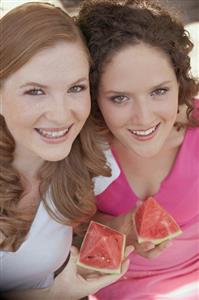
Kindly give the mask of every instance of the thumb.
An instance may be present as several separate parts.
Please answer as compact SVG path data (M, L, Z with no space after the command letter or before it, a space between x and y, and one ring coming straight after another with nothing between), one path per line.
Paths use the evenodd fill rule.
M125 252L125 253L124 257L127 258L134 250L135 249L133 245L130 245L126 247Z
M75 246L71 246L70 253L70 254L73 258L74 259L78 259L79 252L77 248Z
M73 246L71 246L70 253L70 257L69 262L73 263L71 264L76 264L78 260L79 254L79 252L77 248Z
M67 264L65 268L65 271L73 273L75 273L77 269L77 263L79 255L79 252L77 248L73 246L71 246L70 253L70 257Z

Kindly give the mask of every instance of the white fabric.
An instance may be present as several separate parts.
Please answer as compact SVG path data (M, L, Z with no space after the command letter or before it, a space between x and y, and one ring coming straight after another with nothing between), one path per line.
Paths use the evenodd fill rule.
M49 286L53 282L54 271L58 269L65 261L69 253L72 241L72 228L68 226L62 225L54 221L47 212L42 202L41 201L27 238L25 242L20 247L16 252L0 252L0 291L5 291L19 289L42 288Z
M104 152L106 159L107 162L112 172L110 177L99 176L94 178L93 180L94 184L94 191L95 195L98 195L105 191L110 185L111 183L115 181L115 180L120 174L120 169L115 159L112 154L111 150L105 150Z

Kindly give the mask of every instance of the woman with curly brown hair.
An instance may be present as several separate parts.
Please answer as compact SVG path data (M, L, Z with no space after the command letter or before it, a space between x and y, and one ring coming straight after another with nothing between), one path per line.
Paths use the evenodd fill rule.
M70 260L63 271L54 279L54 273L64 262L69 255L72 239L72 227L88 221L95 212L94 196L92 190L92 177L101 174L106 175L105 161L98 145L98 140L91 121L87 120L90 110L89 73L90 58L82 36L71 18L60 9L44 3L30 3L15 8L0 20L1 32L0 59L0 81L1 104L0 125L0 285L1 299L65 299L69 300L78 299L91 293L118 279L121 275L114 276L82 277L76 270L77 250L73 249Z
M92 113L99 125L99 130L105 134L108 148L105 152L108 163L112 170L112 176L108 178L102 176L95 179L95 187L98 210L108 216L101 216L101 220L108 222L128 233L128 238L132 240L136 250L130 257L131 263L128 271L123 278L113 285L102 290L97 294L95 299L108 300L149 300L172 299L197 300L199 291L198 279L199 257L198 247L199 233L199 127L196 96L198 92L198 83L191 75L189 54L193 46L182 24L177 19L155 2L148 0L131 0L127 1L107 0L85 0L80 11L78 22L82 31L86 38L93 62L90 75L92 100ZM149 242L137 243L133 226L132 215L137 202L144 201L148 196L153 196L176 220L184 233L171 242L165 242L157 246Z

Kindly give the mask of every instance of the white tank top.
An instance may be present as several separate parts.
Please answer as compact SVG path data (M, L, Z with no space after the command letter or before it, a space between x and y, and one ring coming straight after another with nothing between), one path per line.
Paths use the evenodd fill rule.
M10 252L0 251L0 291L5 291L22 289L41 288L49 286L52 282L54 277L54 273L65 261L69 253L72 241L72 228L58 223L51 218L47 212L42 202L41 201L26 240L16 252Z

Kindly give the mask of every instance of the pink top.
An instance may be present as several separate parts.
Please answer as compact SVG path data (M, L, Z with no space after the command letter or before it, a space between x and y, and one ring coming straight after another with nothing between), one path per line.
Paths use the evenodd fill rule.
M173 166L169 174L162 183L159 192L153 195L156 199L176 220L183 232L180 236L174 239L171 246L163 251L160 256L152 260L146 259L136 254L131 254L131 263L128 271L123 278L114 284L108 287L103 289L89 299L108 300L166 300L168 299L199 300L199 128L187 129L183 142ZM112 151L108 150L106 153L107 159L112 169L112 176L109 178L98 177L95 181L95 189L98 207L102 212L116 216L127 212L134 207L138 198L129 185L127 180L121 168Z

